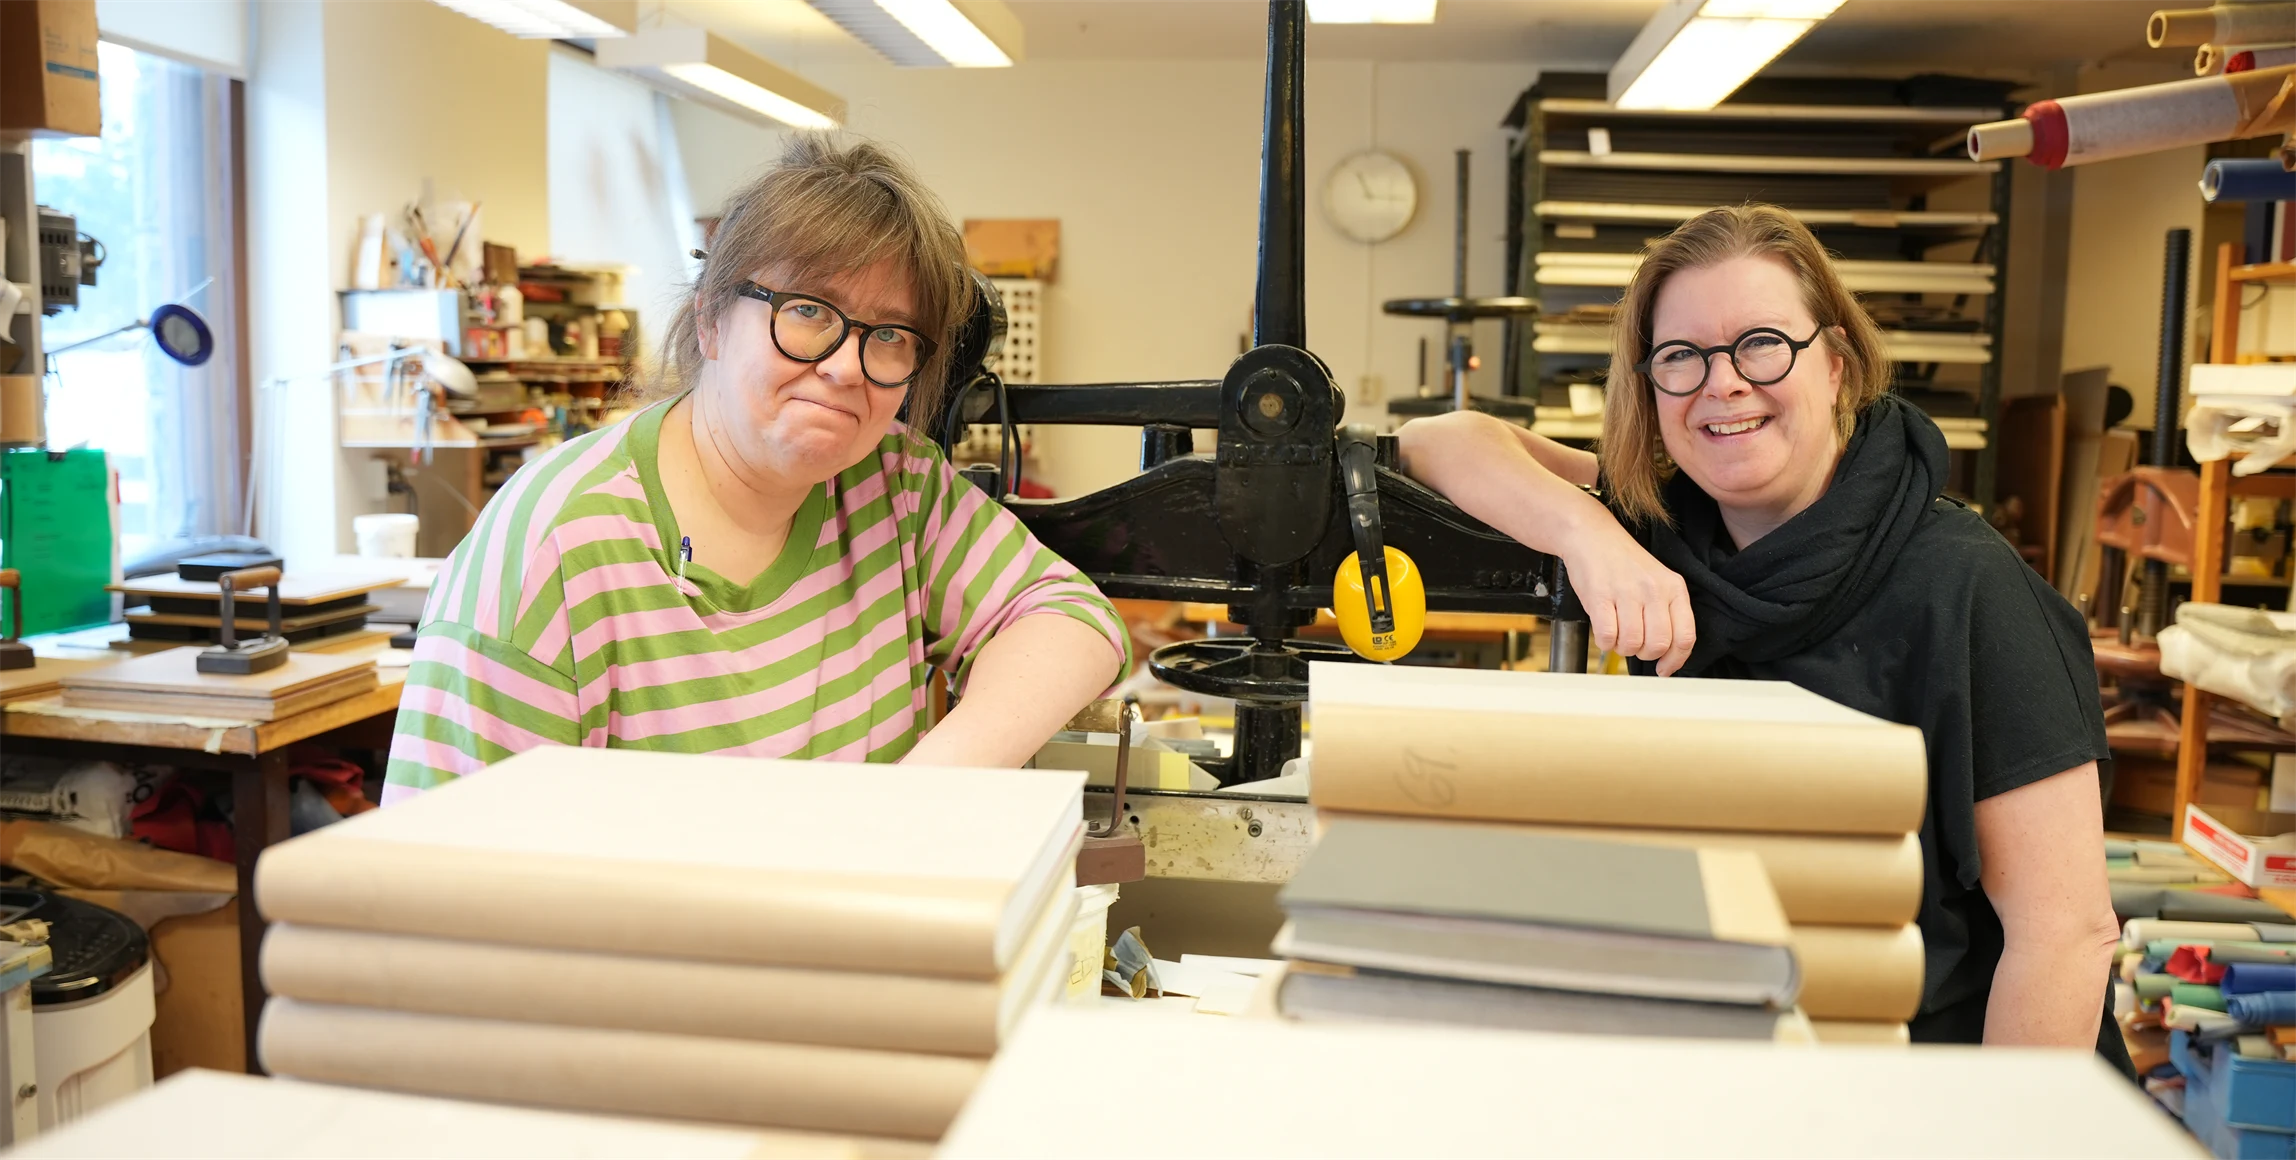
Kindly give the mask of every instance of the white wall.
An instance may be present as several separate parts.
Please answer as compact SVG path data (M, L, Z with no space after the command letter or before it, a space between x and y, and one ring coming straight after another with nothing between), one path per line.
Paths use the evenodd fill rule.
M848 99L850 130L896 146L911 159L954 217L1061 219L1060 274L1046 301L1045 382L1219 378L1248 330L1256 250L1263 63L1246 60L1037 62L1009 70L896 70L866 61L818 60L805 75ZM1474 149L1469 292L1494 295L1503 288L1505 156L1500 120L1536 71L1521 65L1310 61L1307 82L1309 341L1350 395L1350 417L1377 417L1382 409L1364 403L1363 376L1376 375L1388 396L1408 395L1416 384L1417 339L1430 337L1439 374L1440 324L1381 315L1386 298L1448 295L1452 285L1454 148ZM1420 214L1401 235L1375 247L1349 242L1325 220L1318 205L1321 180L1341 158L1373 144L1401 155L1420 177ZM696 210L706 213L779 151L779 135L706 108L681 103L674 112ZM1039 431L1041 474L1062 495L1080 494L1130 476L1136 466L1137 430L1062 427ZM1498 393L1499 327L1495 322L1478 329L1478 392Z
M262 0L253 6L254 62L249 89L250 326L255 381L313 371L332 362L340 319L334 291L346 285L359 219L370 212L396 216L430 184L437 199L482 202L480 239L513 245L528 259L549 253L547 126L548 46L519 40L433 3ZM332 393L326 381L304 379L275 394L275 456L264 465L265 515L258 533L289 556L348 551L350 517L387 505L370 452L339 449Z
M2198 306L2198 289L2214 259L2204 256L2201 235L2204 206L2196 185L2205 162L2203 146L2195 146L2073 168L2072 224L2066 291L2062 367L2071 370L2102 365L2112 368L2111 381L2130 390L2136 402L2129 426L2152 428L2160 333L2166 231L2177 226L2192 230L2192 258L2188 281L2187 342L2205 342L2210 324ZM2081 90L2091 92L2178 78L2153 67L2123 64L2083 69Z
M668 112L671 99L636 81L595 67L586 56L561 48L550 55L548 132L549 234L555 257L564 262L618 264L628 268L625 305L637 307L641 338L662 331L692 261L685 255L699 243Z
M96 0L98 24L101 38L241 79L249 77L251 32L248 0Z

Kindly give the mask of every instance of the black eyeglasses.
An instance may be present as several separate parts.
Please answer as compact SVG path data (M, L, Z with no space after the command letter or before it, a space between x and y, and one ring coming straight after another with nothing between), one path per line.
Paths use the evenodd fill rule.
M769 327L774 344L784 356L805 363L821 362L843 346L850 333L861 331L860 362L865 377L877 386L895 390L910 384L936 351L936 344L916 329L903 325L859 322L850 318L834 305L816 297L768 289L752 281L744 281L740 295L766 302L772 309Z
M1705 348L1680 339L1662 344L1634 368L1649 377L1657 391L1680 398L1700 392L1708 380L1713 354L1728 354L1739 376L1750 385L1763 386L1774 384L1791 373L1800 352L1814 343L1822 326L1806 340L1793 340L1783 331L1768 327L1756 327L1745 332L1729 344Z

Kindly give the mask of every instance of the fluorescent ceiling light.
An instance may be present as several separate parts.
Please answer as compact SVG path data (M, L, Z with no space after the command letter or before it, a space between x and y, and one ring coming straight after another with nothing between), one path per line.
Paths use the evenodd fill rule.
M1437 0L1307 0L1309 19L1314 23L1387 24L1425 24L1434 22Z
M1625 109L1705 110L1716 106L1838 8L1843 0L1674 0L1648 23L1609 73L1608 92L1612 104Z
M636 25L636 0L435 0L441 5L518 37L532 39L601 39L626 37Z
M808 0L814 8L895 65L906 67L1010 67L1023 56L1024 38L1022 24L1002 0Z
M844 100L705 29L686 27L653 28L626 38L599 42L596 59L600 66L635 74L667 92L753 119L761 117L800 129L830 129L842 124L847 111Z

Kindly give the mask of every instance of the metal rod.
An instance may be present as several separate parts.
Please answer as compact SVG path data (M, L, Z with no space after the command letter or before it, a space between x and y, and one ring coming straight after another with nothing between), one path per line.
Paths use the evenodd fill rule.
M1549 669L1554 673L1585 673L1588 662L1588 622L1575 620L1555 620L1551 624Z
M1454 297L1465 298L1467 294L1469 195L1471 151L1466 149L1456 150L1455 270L1454 285Z
M1305 349L1304 238L1304 132L1303 71L1305 14L1303 0L1272 0L1269 6L1269 42L1266 84L1261 191L1260 246L1254 322L1255 345L1281 344Z
M2175 459L2175 436L2181 421L2180 393L2184 354L2191 233L2186 227L2167 230L2159 349L2157 366L2155 427L2152 435L2151 462L2157 466L2171 466Z

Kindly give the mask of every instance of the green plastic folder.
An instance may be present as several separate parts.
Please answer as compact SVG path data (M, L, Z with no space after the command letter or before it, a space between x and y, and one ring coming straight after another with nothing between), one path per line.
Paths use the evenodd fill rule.
M97 449L55 452L33 449L0 453L0 568L18 569L24 610L22 630L26 635L101 625L111 621L112 600L105 588L113 573L113 527L109 501L110 478L105 454ZM13 614L6 602L15 596L0 590L0 619Z

